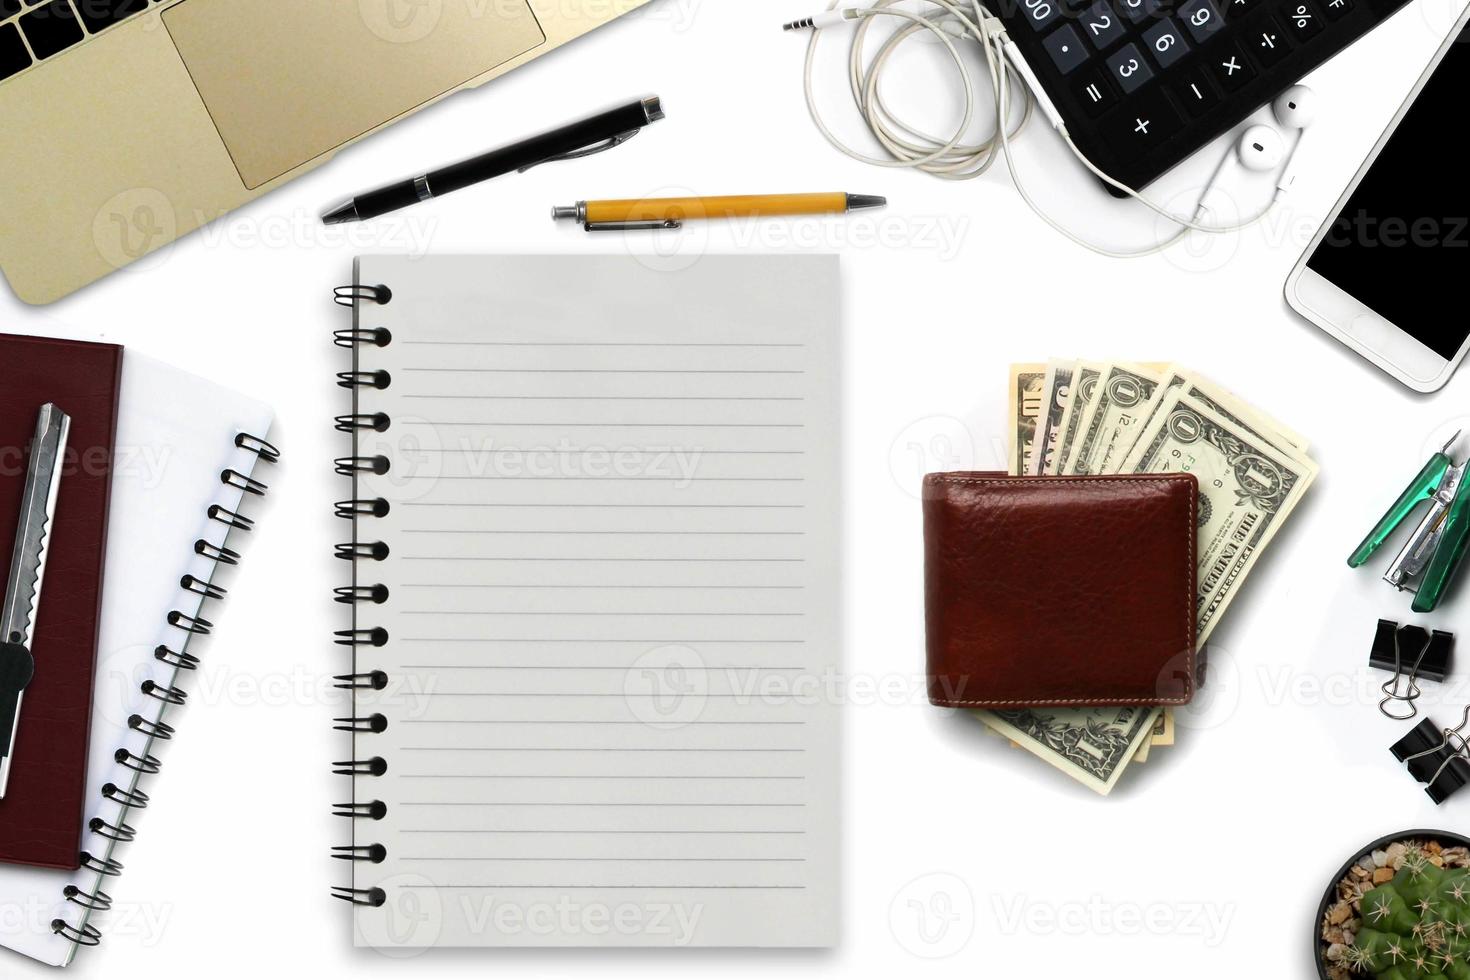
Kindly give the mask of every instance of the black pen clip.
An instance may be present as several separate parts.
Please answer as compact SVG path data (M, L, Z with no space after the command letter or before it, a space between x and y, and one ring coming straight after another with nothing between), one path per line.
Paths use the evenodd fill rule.
M594 155L613 149L627 142L639 133L641 129L632 129L583 148L551 157L519 168L517 173L524 173L542 164L577 159Z

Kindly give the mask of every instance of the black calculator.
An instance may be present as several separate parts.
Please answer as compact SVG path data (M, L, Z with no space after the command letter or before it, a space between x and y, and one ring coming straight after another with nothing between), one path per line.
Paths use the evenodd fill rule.
M1407 0L986 0L986 8L999 16L1056 107L1078 147L1101 170L1135 190L1146 185L1237 124L1402 7Z

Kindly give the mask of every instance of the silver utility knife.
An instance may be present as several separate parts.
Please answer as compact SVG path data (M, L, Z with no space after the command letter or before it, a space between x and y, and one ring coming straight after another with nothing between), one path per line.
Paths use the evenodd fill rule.
M0 800L7 792L23 693L34 674L34 660L30 652L47 555L47 543L55 510L71 419L54 404L42 406L31 446L19 521L3 606L0 610Z

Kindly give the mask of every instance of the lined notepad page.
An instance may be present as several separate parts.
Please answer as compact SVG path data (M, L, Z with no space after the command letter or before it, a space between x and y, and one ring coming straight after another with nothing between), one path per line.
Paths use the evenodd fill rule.
M389 600L357 607L357 627L387 629L387 645L358 650L357 671L384 670L391 682L383 692L359 692L356 715L383 714L386 731L355 736L355 759L383 758L386 774L355 779L356 802L384 801L383 820L353 820L356 846L384 846L382 863L354 862L354 888L384 890L382 907L356 909L356 942L368 946L815 946L835 943L838 922L839 594L838 264L834 256L703 257L676 271L624 256L361 258L357 281L392 288L388 305L362 305L358 327L390 330L390 344L359 349L357 370L389 372L388 388L360 392L357 412L390 416L388 430L358 435L358 456L386 456L389 472L359 476L356 497L388 501L387 516L358 520L357 541L388 544L387 559L357 563L357 584L386 584Z

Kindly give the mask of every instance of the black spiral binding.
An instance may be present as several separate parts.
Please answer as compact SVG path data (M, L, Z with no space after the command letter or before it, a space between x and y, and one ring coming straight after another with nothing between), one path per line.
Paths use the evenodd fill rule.
M79 860L81 870L97 875L99 879L120 877L125 867L112 855L116 846L133 841L137 831L125 821L130 812L146 809L151 797L138 784L145 777L160 772L162 763L152 752L156 743L171 740L177 730L162 720L162 713L170 707L184 704L188 694L177 685L180 674L198 669L200 659L185 650L191 638L210 634L214 624L200 616L175 610L167 614L167 623L179 631L178 650L160 644L153 657L169 671L165 680L147 679L140 684L139 692L162 703L157 720L150 720L137 713L128 718L128 728L143 735L146 741L140 753L125 747L117 749L113 758L125 775L117 782L107 782L99 792L103 800L121 808L118 817L111 821L95 815L87 823L88 830L103 842L103 852L82 851ZM114 902L109 894L95 885L89 890L77 884L68 884L62 892L64 901L81 909L81 919L72 923L61 917L51 921L50 930L80 948L100 945L102 933L89 919L92 914L108 911ZM196 598L201 606L206 601L224 599L227 590L206 580L187 575L180 580L180 591ZM207 508L207 518L226 527L226 533L252 530L255 521L217 503ZM235 439L235 447L255 454L261 462L274 463L280 461L280 450L260 437L241 432ZM222 485L255 496L264 496L268 489L264 482L229 468L218 476ZM240 554L202 539L195 543L194 551L217 566L238 564Z
M387 286L356 286L338 288L336 303L354 308L354 328L335 332L334 344L353 351L352 369L337 374L337 385L352 392L352 412L335 418L335 428L352 439L352 454L335 460L336 473L352 480L352 496L335 504L335 516L352 522L352 540L335 545L335 556L352 564L351 584L334 590L335 601L352 607L351 628L335 632L335 643L352 649L352 670L335 678L337 688L351 691L355 710L358 691L382 691L390 681L385 671L361 669L358 664L359 648L378 648L388 645L389 630L360 623L359 609L387 604L391 593L385 584L360 581L359 570L386 559L391 551L386 541L359 538L360 521L386 518L391 509L388 500L358 493L360 477L387 475L393 466L389 456L358 454L358 434L368 432L384 433L393 425L390 415L362 406L363 397L390 387L394 379L387 370L363 370L359 359L363 349L388 348L394 341L390 330L362 323L368 305L390 303L393 293ZM334 764L334 773L351 777L353 801L334 805L333 815L354 821L380 821L386 817L389 807L381 800L358 801L359 779L383 776L388 771L385 759L364 752L365 758L355 758ZM388 720L382 713L353 711L350 716L335 719L335 730L350 733L355 750L361 737L370 738L387 730ZM333 849L332 856L339 860L380 864L387 858L387 848L379 843L357 843L355 830L352 843ZM358 906L379 907L387 900L382 888L337 887L331 892L335 898Z

